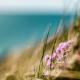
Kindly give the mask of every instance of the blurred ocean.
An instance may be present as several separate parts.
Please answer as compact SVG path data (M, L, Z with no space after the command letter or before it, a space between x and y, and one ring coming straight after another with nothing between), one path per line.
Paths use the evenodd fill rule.
M55 32L57 28L57 26L59 23L62 17L62 15L58 14L49 15L47 14L48 15L42 14L44 15L40 14L42 15L38 14L40 15L31 15L27 14L29 15L0 15L0 55L7 49L14 48L18 48L23 46L26 45L26 46L33 43L37 41L40 41L43 37L44 34L47 29L49 24L51 24L51 34ZM66 25L67 23L70 24L70 21L72 17L71 15L66 15L65 18Z

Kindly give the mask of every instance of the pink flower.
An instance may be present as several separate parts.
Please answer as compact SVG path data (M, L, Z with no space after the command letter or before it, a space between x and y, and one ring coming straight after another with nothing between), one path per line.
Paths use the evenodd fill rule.
M62 47L61 46L56 49L56 54L58 54L62 52Z
M44 60L47 61L49 60L50 56L49 55L45 55Z
M51 69L55 67L55 65L53 64L49 67L51 67Z
M49 66L49 68L51 64L51 60L50 58L47 62L47 66Z
M67 41L68 44L72 44L73 42L73 40L71 40Z
M62 47L60 48L65 49L67 44L66 45L66 41L62 46Z
M46 76L50 75L49 74L49 71L47 71L43 74Z
M55 51L51 56L47 55L45 57L45 61L47 61L47 64L46 65L50 68L54 68L55 66L52 62L57 59L57 60L62 61L64 57L64 55L71 45L73 43L72 40L68 40L70 41L60 43L56 50ZM46 72L46 74L47 74L47 73Z
M52 61L53 60L56 58L57 54L58 53L53 53L53 55L51 57Z
M59 47L62 47L65 42L63 42L59 44Z
M61 61L63 59L63 55L62 55L58 57L58 61Z

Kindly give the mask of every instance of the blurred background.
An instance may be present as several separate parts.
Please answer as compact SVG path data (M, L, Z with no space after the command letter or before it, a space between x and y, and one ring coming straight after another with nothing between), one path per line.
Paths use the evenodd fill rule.
M3 55L1 54L4 50L20 48L24 46L30 45L36 42L36 41L40 41L42 39L43 35L46 30L49 24L50 25L51 23L51 34L55 32L57 28L57 26L63 15L65 16L65 23L69 23L67 24L69 27L70 20L73 19L76 12L76 9L79 9L79 2L80 4L79 0L46 0L48 1L44 0L45 1L37 0L39 1L35 0L13 0L15 1L7 0L1 0L0 3L0 54Z
M65 24L67 28L70 28L72 22L73 22L77 13L78 17L80 14L80 1L78 0L0 0L0 79L2 80L6 80L6 76L10 75L15 73L19 80L25 80L21 77L23 77L24 73L29 72L32 70L32 72L34 67L35 66L38 65L40 58L41 55L39 53L41 52L42 46L42 41L49 25L50 25L50 33L49 33L51 41L50 42L51 45L52 39L54 35L58 28L58 26L61 20L64 18ZM48 50L52 47L49 45L48 45L49 46L47 50ZM62 29L63 26L62 25L64 24L61 24L62 27L59 27ZM36 63L36 61L39 58L39 59ZM32 65L34 64L35 65L33 67ZM38 57L36 57L37 55ZM30 64L29 62L30 60ZM16 80L15 78L14 80ZM27 78L26 80L28 80Z

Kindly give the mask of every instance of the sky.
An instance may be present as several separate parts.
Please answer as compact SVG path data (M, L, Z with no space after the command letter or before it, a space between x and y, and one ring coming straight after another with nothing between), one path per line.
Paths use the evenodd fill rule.
M28 12L26 13L30 12L28 13L33 12L40 12L38 13L42 12L46 13L44 12L51 12L49 13L53 12L51 13L56 12L62 12L64 8L64 4L66 9L67 8L66 12L74 12L75 11L76 3L79 8L78 4L79 5L80 4L80 0L0 0L0 12L2 13L6 12L7 13L16 13L14 12L18 13L22 12L20 13L24 13Z

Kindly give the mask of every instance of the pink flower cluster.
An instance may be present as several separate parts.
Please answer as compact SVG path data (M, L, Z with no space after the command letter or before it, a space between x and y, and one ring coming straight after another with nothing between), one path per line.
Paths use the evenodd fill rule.
M56 50L55 51L51 56L47 55L45 57L45 61L48 63L46 65L49 67L53 68L54 66L52 63L54 60L59 59L59 60L63 58L64 54L66 51L66 49L67 51L72 44L73 44L73 40L68 40L70 41L60 43Z

